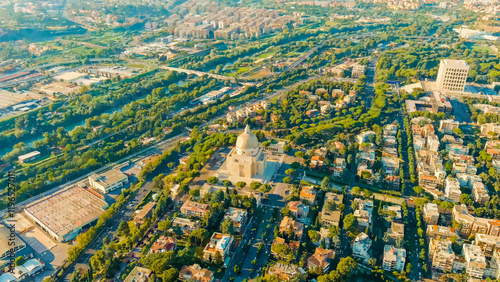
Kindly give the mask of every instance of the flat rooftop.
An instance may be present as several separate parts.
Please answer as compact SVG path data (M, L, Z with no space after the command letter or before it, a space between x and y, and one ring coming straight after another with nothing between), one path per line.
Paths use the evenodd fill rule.
M30 214L53 232L61 236L65 235L83 226L97 218L104 213L104 209L108 204L94 192L78 186L74 186L60 191L26 206L25 211Z
M30 98L25 95L19 94L1 89L0 90L0 108L6 108L27 100Z
M101 184L102 185L106 186L111 185L124 179L128 177L127 176L119 170L115 169L111 170L107 171L100 174L95 174L90 176L93 180L94 181Z
M455 60L446 59L442 60L443 64L448 67L466 68L470 67L469 66L466 61L462 60Z

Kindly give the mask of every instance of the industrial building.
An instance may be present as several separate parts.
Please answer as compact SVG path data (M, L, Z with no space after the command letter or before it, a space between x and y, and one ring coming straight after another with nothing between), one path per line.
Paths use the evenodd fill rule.
M46 232L56 240L60 242L66 242L74 239L81 231L86 226L92 223L98 219L108 205L99 194L91 190L76 186L72 186L45 197L26 206L24 210L25 214Z
M19 163L25 163L38 158L42 155L41 154L39 151L32 151L32 152L19 156L18 159Z
M121 188L128 184L128 176L118 170L113 169L100 174L94 174L88 177L89 182L92 187L96 189L105 194L118 188Z

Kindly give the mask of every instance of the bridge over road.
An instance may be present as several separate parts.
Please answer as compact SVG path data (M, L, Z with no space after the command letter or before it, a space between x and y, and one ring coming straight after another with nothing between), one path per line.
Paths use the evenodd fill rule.
M199 76L201 76L206 75L217 79L224 80L229 80L233 83L237 83L236 79L235 78L221 75L210 73L200 71L185 69L177 68L173 67L161 66L160 68L171 71L175 71L188 74L193 74Z

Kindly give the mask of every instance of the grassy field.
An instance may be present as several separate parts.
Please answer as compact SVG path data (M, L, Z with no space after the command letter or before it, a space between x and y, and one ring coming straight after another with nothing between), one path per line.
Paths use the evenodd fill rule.
M482 52L486 51L487 52L491 53L492 51L492 49L491 48L487 46L479 45L471 43L467 44L466 43L467 48L475 51Z

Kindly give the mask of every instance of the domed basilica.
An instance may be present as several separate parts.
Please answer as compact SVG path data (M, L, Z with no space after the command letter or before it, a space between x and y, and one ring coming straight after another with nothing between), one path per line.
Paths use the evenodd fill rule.
M247 125L244 132L237 138L236 146L231 151L227 157L225 172L231 176L246 178L254 178L257 176L262 176L267 166L267 157L262 146L259 143L258 139L251 131L248 125Z

